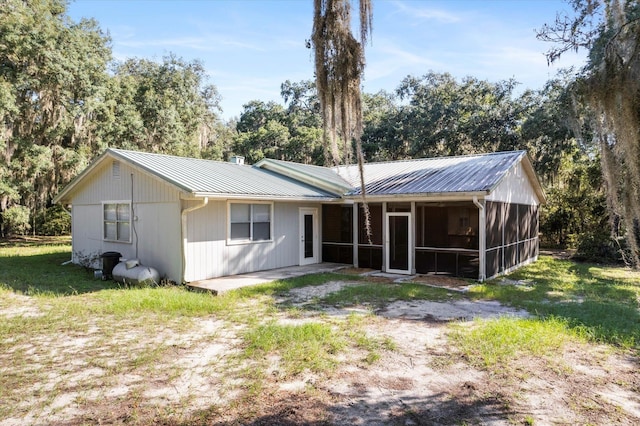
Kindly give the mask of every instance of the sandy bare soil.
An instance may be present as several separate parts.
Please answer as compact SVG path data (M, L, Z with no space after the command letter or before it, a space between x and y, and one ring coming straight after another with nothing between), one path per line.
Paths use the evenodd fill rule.
M21 400L0 400L0 404L13 404L10 417L0 418L0 425L47 424L161 424L174 425L213 424L292 425L296 424L413 425L481 424L490 425L535 424L610 424L631 425L640 423L640 375L637 358L608 347L573 343L565 346L552 363L524 355L499 372L492 373L472 367L447 340L451 320L472 328L472 318L505 315L528 316L526 312L505 307L495 302L462 302L392 301L366 320L367 335L388 338L395 342L395 349L382 351L378 360L372 364L363 361L365 354L354 351L340 354L340 365L335 371L323 376L305 372L292 378L280 374L279 358L268 359L263 388L253 395L237 372L259 367L233 361L233 356L240 351L242 327L212 317L195 319L187 331L168 322L162 331L133 333L123 324L120 331L111 329L107 338L98 326L85 333L46 337L12 350L23 352L24 365L8 365L4 362L8 354L0 354L0 374L13 374L22 369L47 369L43 381L24 385ZM278 301L302 305L358 282L331 282L324 285L293 290ZM0 305L0 316L37 315L36 309L24 296ZM150 356L157 344L167 348L150 367L137 368L128 364L126 357ZM291 316L285 312L273 315L281 322L323 321L323 316L317 314ZM329 307L325 308L328 318L367 310Z

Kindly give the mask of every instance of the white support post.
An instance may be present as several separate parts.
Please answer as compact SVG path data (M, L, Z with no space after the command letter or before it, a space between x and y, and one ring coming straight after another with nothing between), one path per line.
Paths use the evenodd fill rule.
M386 257L387 235L387 202L382 202L382 264L381 268L382 272L387 272Z
M478 237L479 239L479 281L482 282L486 279L486 215L484 201L484 199L481 203L475 195L473 199L474 204L478 207L479 211Z
M411 259L411 274L414 275L416 274L416 256L415 258L416 252L415 248L417 239L416 230L416 202L412 200L411 205L411 216L409 233L412 234L409 239L412 243L409 248L410 252L409 255Z
M359 228L359 207L358 203L353 203L352 220L352 231L353 249L352 247L353 253L353 267L359 267L358 248Z

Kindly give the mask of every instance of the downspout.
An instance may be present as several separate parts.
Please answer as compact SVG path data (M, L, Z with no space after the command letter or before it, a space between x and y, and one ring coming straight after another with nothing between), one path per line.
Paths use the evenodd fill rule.
M181 247L182 251L182 283L186 282L185 277L186 272L187 252L187 214L191 212L204 207L207 206L209 199L208 197L204 197L201 204L186 208L181 211L181 224L182 242L183 242Z
M486 279L486 215L484 205L483 203L480 203L477 196L473 196L473 203L478 207L479 211L479 277L479 281L482 282Z

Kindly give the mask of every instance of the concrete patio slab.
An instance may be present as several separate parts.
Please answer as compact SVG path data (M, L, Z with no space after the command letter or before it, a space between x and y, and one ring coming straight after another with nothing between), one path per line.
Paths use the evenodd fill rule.
M271 282L277 280L318 273L332 272L352 265L332 263L322 263L310 265L288 267L237 275L221 277L188 283L187 286L197 290L209 291L216 294L220 294L232 290L248 286Z

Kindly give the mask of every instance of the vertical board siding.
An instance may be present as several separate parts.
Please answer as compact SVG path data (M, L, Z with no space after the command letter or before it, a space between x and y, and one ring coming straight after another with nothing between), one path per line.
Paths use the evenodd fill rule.
M101 222L102 209L102 205L93 205L85 206L72 204L72 259L74 263L93 268L101 268L101 262L98 256L103 253L102 246L102 220Z
M120 178L112 176L112 165L110 161L94 172L78 190L76 195L73 199L73 204L93 204L108 200L130 200L132 195L131 187L133 174L133 198L135 202L150 203L177 202L180 192L175 188L145 172L141 172L125 163L120 161Z
M317 208L319 217L321 213L321 204L275 202L273 206L273 233L271 241L242 244L227 244L227 201L209 201L205 207L193 211L187 214L187 239L185 280L189 282L222 276L233 275L295 265L299 265L299 208L304 207ZM183 208L194 206L199 202L183 202Z
M131 259L138 258L143 265L152 267L158 271L161 277L166 277L177 282L181 282L181 255L180 246L176 243L180 242L179 208L177 203L135 204L134 213L138 220L132 222L133 229L130 243L103 241L102 234L102 205L72 205L72 245L74 262L97 268L101 268L100 254L110 251L120 252L124 258ZM87 264L88 259L94 260Z
M96 268L101 268L100 254L110 251L120 252L127 259L139 258L142 264L157 269L161 276L178 282L182 280L182 264L180 243L180 214L179 191L167 184L120 161L119 177L114 177L110 160L89 177L77 191L72 201L72 261ZM103 241L103 218L102 205L103 201L132 201L133 214L131 242L126 243Z
M521 163L519 163L509 171L497 187L486 198L487 201L500 201L508 203L531 205L538 205L540 201Z

